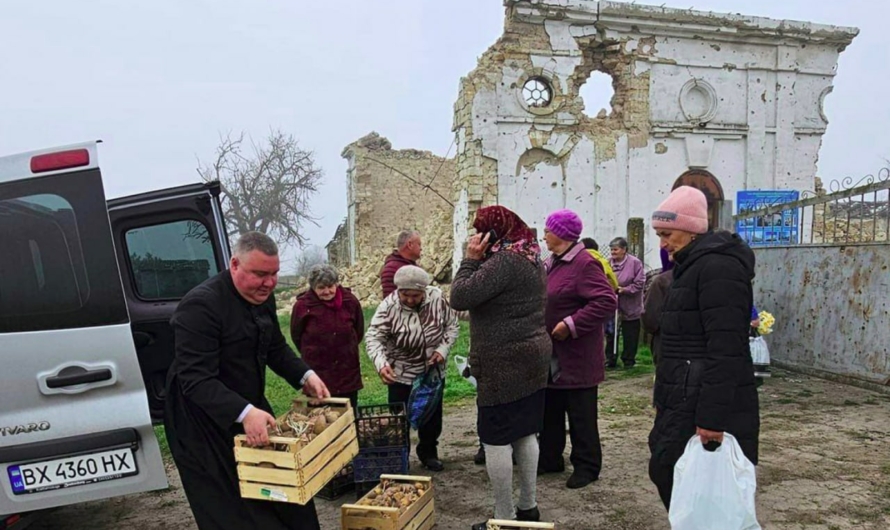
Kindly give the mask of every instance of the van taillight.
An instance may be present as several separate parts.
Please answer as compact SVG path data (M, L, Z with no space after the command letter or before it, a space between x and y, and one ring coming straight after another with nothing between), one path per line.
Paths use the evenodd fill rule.
M39 155L31 158L30 167L32 173L39 173L84 166L89 165L90 161L89 152L87 149L78 149L74 150L64 151Z

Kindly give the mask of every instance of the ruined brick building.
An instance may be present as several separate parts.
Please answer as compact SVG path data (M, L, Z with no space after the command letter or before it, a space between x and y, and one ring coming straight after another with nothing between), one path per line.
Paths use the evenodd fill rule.
M828 121L822 104L832 88L839 55L858 33L857 29L603 1L579 0L504 0L506 11L504 34L480 59L477 68L461 81L453 125L458 150L446 192L452 204L453 242L466 240L476 208L498 203L514 210L540 232L549 211L571 207L584 219L585 233L603 242L627 232L628 218L642 218L646 242L640 253L650 262L658 247L647 224L650 213L673 188L684 183L701 188L709 198L712 226L720 226L732 213L736 192L748 189L813 190L819 150ZM593 72L606 73L612 80L611 112L588 107L580 93ZM351 228L347 235L351 264L360 263L364 243ZM354 168L350 162L349 228L361 226L361 215L352 212ZM462 246L451 244L455 263L462 257Z

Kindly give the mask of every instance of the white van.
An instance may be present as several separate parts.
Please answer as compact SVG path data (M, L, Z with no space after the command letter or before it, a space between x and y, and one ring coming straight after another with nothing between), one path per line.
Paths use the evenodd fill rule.
M221 215L218 184L196 184L106 201L97 156L97 142L0 157L0 418L0 529L22 520L16 514L167 487L166 475L151 421L162 418L165 375L173 357L173 334L168 322L181 297L193 287L226 267L230 253Z

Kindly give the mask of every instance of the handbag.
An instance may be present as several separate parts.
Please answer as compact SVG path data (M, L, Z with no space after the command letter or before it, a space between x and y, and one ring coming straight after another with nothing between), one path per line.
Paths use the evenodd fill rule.
M428 369L425 373L414 380L408 403L408 412L410 425L416 430L428 422L443 399L445 374L438 365Z

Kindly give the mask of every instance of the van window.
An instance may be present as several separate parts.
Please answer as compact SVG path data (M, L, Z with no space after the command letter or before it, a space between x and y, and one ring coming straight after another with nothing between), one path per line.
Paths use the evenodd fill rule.
M112 245L99 173L96 169L57 176L0 184L0 333L86 327L126 323L127 315Z
M143 300L157 300L180 299L193 288L218 272L209 230L202 222L194 220L182 220L174 222L132 229L126 232L125 239L136 295Z
M0 253L0 316L9 316L14 314L31 315L41 315L56 312L66 312L80 309L89 297L89 282L86 276L82 259L82 251L76 227L77 221L72 207L65 199L57 195L41 194L0 201L0 239L4 245L4 252Z

